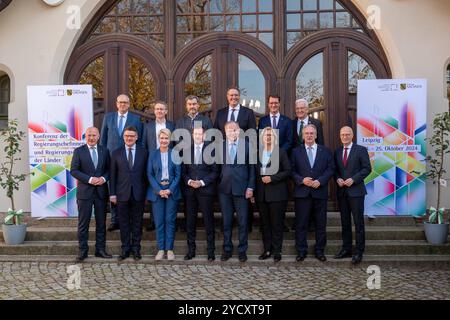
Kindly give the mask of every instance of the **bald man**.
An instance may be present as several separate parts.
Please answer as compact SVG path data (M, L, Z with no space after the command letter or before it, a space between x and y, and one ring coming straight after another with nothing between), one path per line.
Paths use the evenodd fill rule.
M132 126L137 129L139 138L137 144L141 146L142 128L142 124L139 116L130 112L129 113L130 104L130 100L128 96L124 94L122 94L117 97L116 103L117 111L108 113L104 117L101 132L101 137L100 144L108 149L111 156L115 150L124 146L123 129ZM116 205L111 204L111 224L108 228L108 231L113 231L119 229Z
M109 172L110 156L106 147L97 145L100 137L98 129L94 127L91 127L86 130L86 144L75 149L73 155L71 166L71 175L78 180L76 193L78 209L79 213L78 218L78 228L79 254L76 260L78 262L83 262L88 256L88 240L89 226L93 207L96 221L96 246L95 257L112 258L112 256L106 252L106 207L108 196L108 187L106 182L109 180Z
M339 253L335 255L334 259L340 259L348 257L352 257L352 264L357 264L361 262L365 246L364 209L364 199L367 192L365 187L364 180L371 172L371 165L368 152L366 148L357 144L352 142L354 136L352 128L345 126L340 129L341 147L337 148L334 154L335 168L336 166L335 177L337 185L337 195L341 216L343 246ZM356 250L352 256L352 232L351 219L352 215L355 226Z

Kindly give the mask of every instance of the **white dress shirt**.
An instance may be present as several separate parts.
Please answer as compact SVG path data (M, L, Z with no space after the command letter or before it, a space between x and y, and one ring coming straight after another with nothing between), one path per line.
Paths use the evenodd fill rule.
M351 142L348 146L344 146L343 144L342 159L344 159L345 149L346 147L347 149L347 161L348 159L348 155L349 157L350 153L353 143Z
M155 124L156 136L155 134L156 140L156 145L158 150L160 148L159 137L158 139L158 134L161 129L165 129L166 127L166 121L165 121L161 123L155 120Z
M200 152L202 155L202 151L203 149L204 143L202 143L199 145L194 143L194 164L195 162L197 149L200 148ZM206 185L203 180L199 180L202 185L203 188ZM190 185L190 182L194 180L189 179L188 181L188 185Z
M234 110L234 116L236 123L238 118L240 108L240 104L238 104L234 109L230 106L229 107L228 116L227 121L231 121L231 115L233 110Z

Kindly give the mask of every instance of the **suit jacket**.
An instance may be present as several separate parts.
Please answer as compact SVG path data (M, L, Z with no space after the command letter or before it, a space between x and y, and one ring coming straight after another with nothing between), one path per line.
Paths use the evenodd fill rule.
M128 201L131 197L131 192L133 192L134 199L137 201L144 201L147 187L147 181L145 173L147 165L148 151L140 146L136 145L136 150L133 164L133 168L130 168L127 158L127 152L125 147L114 150L111 157L111 166L110 187L111 195L117 196L117 201Z
M196 190L197 190L198 194L204 196L212 196L216 195L216 188L217 178L219 174L219 168L217 164L205 164L202 159L202 163L198 165L194 163L194 155L195 153L194 146L192 146L191 151L191 156L192 164L182 164L182 177L184 184L183 192L188 195L193 195ZM195 189L188 185L188 180L202 180L205 184L205 186L200 188ZM201 149L202 155L207 144L205 143L202 150Z
M147 149L149 153L149 158L151 158L151 156L156 149L157 149L157 145L156 141L157 137L156 128L156 124L155 120L152 120L145 124L143 130L142 143L143 147ZM170 130L172 133L175 129L175 125L172 121L166 120L166 128Z
M279 168L277 173L273 175L270 175L271 179L271 183L265 185L262 181L262 177L265 177L261 173L262 164L259 160L256 170L256 201L261 202L265 201L268 202L284 201L288 201L288 186L287 182L291 174L291 165L287 153L284 149L280 148L279 151ZM268 166L272 165L270 160Z
M286 116L282 115L281 114L277 125L279 142L279 146L285 150L289 152L292 147L293 143L293 139L294 137L292 131L292 120ZM272 127L272 117L270 114L265 116L260 119L258 129L261 130L267 127Z
M301 146L294 148L291 155L292 172L294 183L294 198L303 198L311 196L312 198L321 199L328 199L328 181L333 176L335 168L332 154L329 149L321 145L317 145L317 151L315 161L313 167L310 166L305 147L305 145L301 145ZM307 186L303 184L303 179L306 177L310 177L320 182L320 186L316 189Z
M352 178L354 182L351 187L337 187L337 195L340 197L344 196L355 197L359 197L363 196L367 193L364 180L371 172L371 164L367 148L353 143L347 159L347 165L344 167L343 160L343 148L342 146L336 149L334 155L334 159L336 167L335 180L341 178L344 180Z
M241 105L239 111L237 121L241 129L245 131L251 128L256 130L256 121L253 110L250 109ZM221 130L223 134L225 133L224 128L226 122L228 117L229 107L221 108L217 113L214 125L214 128Z
M105 115L102 126L101 130L100 145L107 147L111 155L113 151L125 145L123 137L119 136L118 127L118 112L110 112ZM124 126L124 129L129 126L134 126L138 131L138 140L137 144L141 146L142 140L142 124L138 115L128 112L127 119Z
M97 145L97 151L98 161L97 168L95 168L93 163L88 145L86 144L75 149L73 155L70 172L72 176L78 180L76 197L79 199L92 199L95 192L102 199L108 199L108 186L106 183L100 186L96 186L89 184L90 177L102 177L108 182L110 175L109 171L110 169L110 159L109 152L104 146Z
M324 145L324 138L322 125L320 121L320 120L313 118L309 116L308 119L308 124L314 124L317 130L317 134L316 143L320 145ZM293 135L293 147L302 145L304 141L300 141L298 132L297 131L297 124L298 118L296 118L292 120Z
M150 183L149 189L147 192L147 199L151 201L156 201L159 196L160 191L168 188L164 188L159 184L162 179L162 170L161 153L158 148L152 155L148 162L147 167L147 176ZM171 191L171 195L175 201L181 199L180 185L179 187L181 176L181 164L174 164L173 158L172 149L169 148L168 153L169 158L168 162L169 180L170 183L168 189Z
M225 163L220 166L220 177L218 183L218 192L226 194L231 194L234 196L245 196L246 190L249 188L255 190L255 164L250 164L249 160L250 158L250 153L249 142L244 139L239 139L237 154L233 164L227 164L225 159L229 152L228 151L227 141L224 141L222 150ZM238 164L237 162L240 152L245 152L245 164Z
M187 115L184 115L183 117L179 119L176 123L176 129L183 129L192 130L192 122L191 118ZM194 119L194 123L196 121L200 121L202 125L202 127L205 131L212 128L213 126L212 122L210 118L199 113L198 113Z

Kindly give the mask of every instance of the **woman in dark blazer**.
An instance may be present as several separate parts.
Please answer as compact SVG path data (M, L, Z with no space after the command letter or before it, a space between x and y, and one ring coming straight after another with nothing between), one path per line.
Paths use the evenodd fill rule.
M150 185L147 195L147 199L152 201L152 210L154 215L157 245L159 250L154 260L161 260L164 256L167 250L167 260L174 260L175 256L173 251L175 234L175 224L177 213L178 202L181 198L181 193L179 188L179 184L181 175L181 164L175 164L173 160L172 149L169 149L171 132L167 129L161 129L158 134L158 138L160 143L160 148L154 152L149 159L147 167L147 173Z
M274 261L278 263L281 259L281 255L285 214L288 198L288 182L291 172L291 166L286 151L278 146L278 142L276 131L270 127L266 127L262 132L259 147L259 159L256 174L256 200L261 217L264 249L264 252L259 256L259 260L263 260L267 259L273 255Z

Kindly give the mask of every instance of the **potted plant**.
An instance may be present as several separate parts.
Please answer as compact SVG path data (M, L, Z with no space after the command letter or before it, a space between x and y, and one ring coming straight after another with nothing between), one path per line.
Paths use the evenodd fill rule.
M450 116L449 112L445 112L437 115L433 121L433 135L430 141L430 145L434 148L434 156L427 155L427 160L429 165L429 169L427 173L428 178L432 179L433 184L437 184L437 207L430 207L428 221L424 221L424 228L427 241L432 244L443 244L447 241L449 229L449 225L448 221L444 221L444 217L445 207L440 207L441 201L441 179L446 172L444 165L445 155L450 153L450 141L449 137L450 133Z
M6 196L11 200L11 205L6 215L2 226L5 243L14 245L23 243L25 239L27 225L23 221L23 210L16 210L16 207L14 199L14 191L19 189L20 183L24 181L28 174L14 174L14 167L17 161L22 160L16 155L21 153L20 143L25 136L24 132L18 130L18 121L15 119L8 122L8 126L0 131L0 135L2 138L4 145L4 162L0 164L0 186L6 190Z

